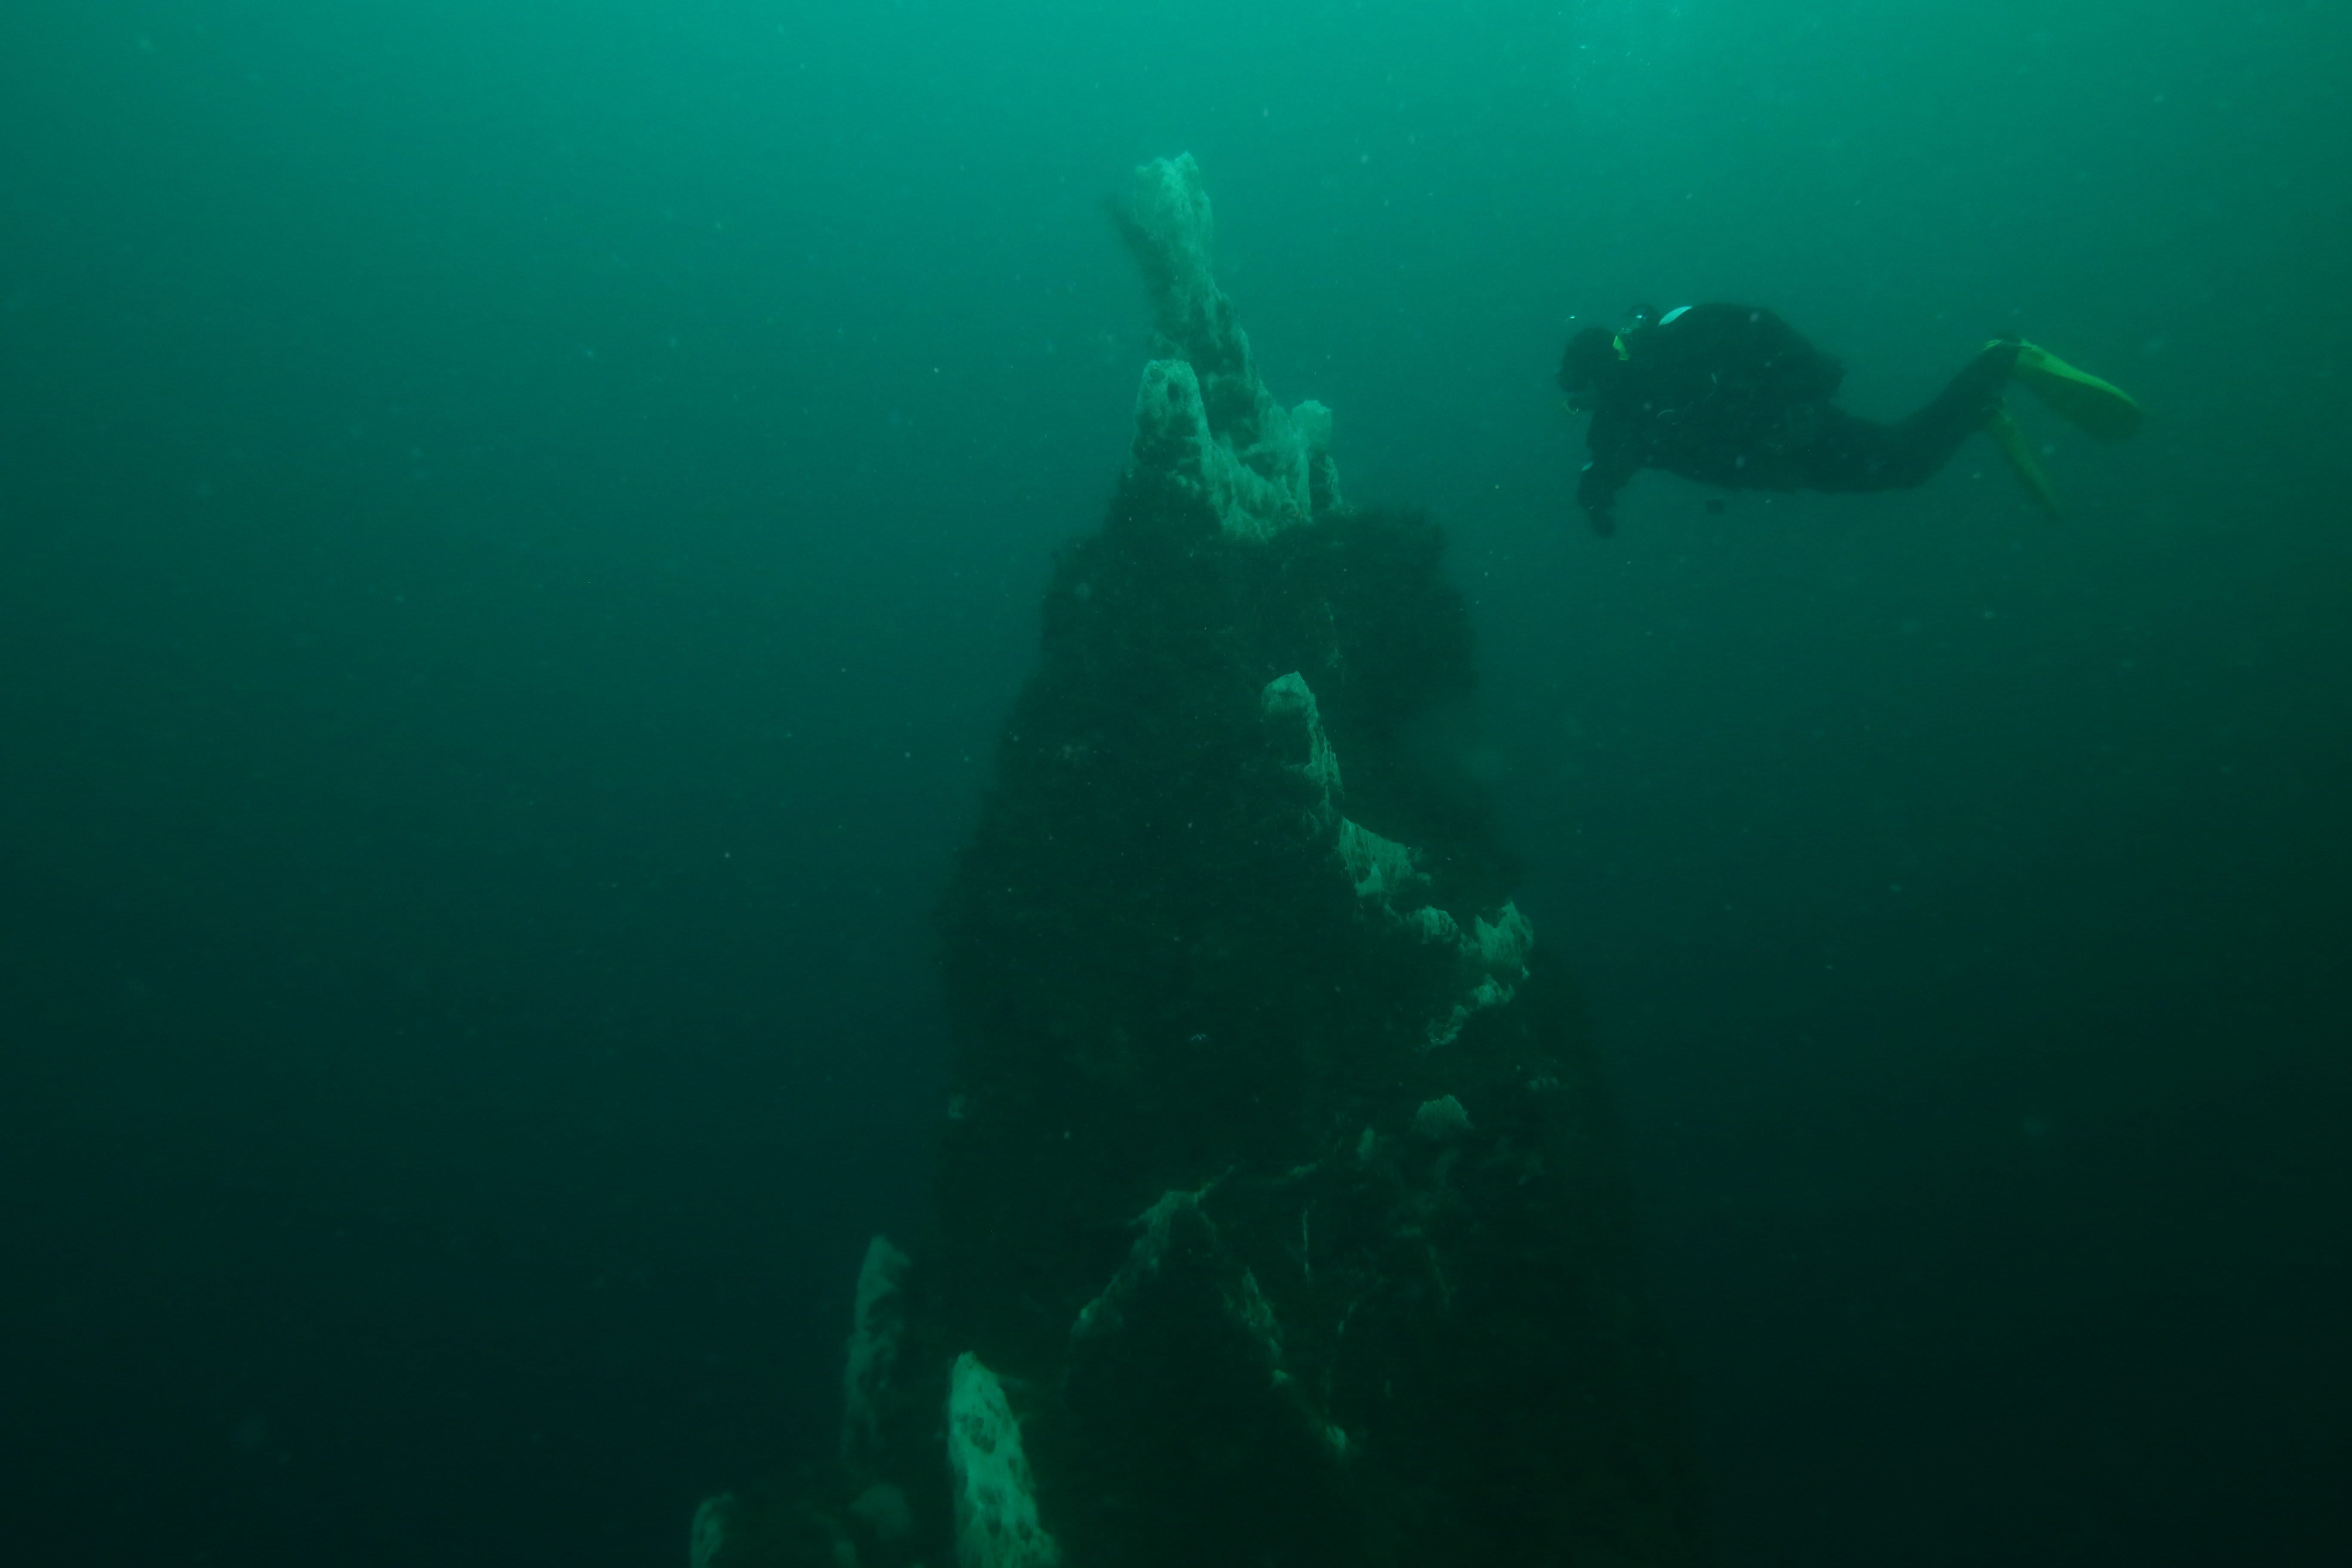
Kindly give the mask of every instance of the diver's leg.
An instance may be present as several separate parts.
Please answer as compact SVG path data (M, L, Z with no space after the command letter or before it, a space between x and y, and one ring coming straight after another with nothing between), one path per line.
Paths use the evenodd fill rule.
M1817 435L1801 451L1802 488L1834 492L1870 491L1916 485L1924 476L1913 477L1917 461L1902 427L1862 419L1832 405L1820 408Z
M1913 483L1918 483L1941 468L1968 436L1982 428L1992 413L2018 360L2021 345L2015 339L1990 342L1930 403L1902 423L1901 428L1923 468Z
M2014 341L1990 344L1924 407L1896 425L1884 425L1853 416L1833 407L1824 407L1822 432L1808 452L1809 487L1825 490L1855 491L1916 487L1938 470L1969 435L1982 428L1998 403L2020 349Z

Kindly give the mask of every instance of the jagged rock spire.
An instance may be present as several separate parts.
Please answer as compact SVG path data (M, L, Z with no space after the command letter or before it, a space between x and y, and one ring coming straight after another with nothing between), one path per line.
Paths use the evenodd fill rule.
M1225 532L1260 539L1310 521L1339 504L1336 470L1328 454L1333 423L1329 409L1311 399L1286 411L1255 374L1248 340L1213 275L1212 208L1191 154L1139 166L1127 202L1113 210L1150 290L1154 317L1151 353L1139 395L1129 477L1167 484L1207 505Z

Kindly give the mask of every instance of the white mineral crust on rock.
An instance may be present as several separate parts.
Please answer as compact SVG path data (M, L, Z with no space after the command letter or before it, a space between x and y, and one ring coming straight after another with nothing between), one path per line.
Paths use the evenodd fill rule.
M1261 691L1262 709L1270 716L1291 716L1302 723L1308 739L1307 760L1297 769L1317 788L1319 803L1312 811L1320 822L1335 818L1343 786L1338 761L1322 727L1317 699L1300 674L1294 672L1274 679Z
M728 1525L737 1503L732 1493L723 1493L704 1500L696 1510L690 1531L689 1559L690 1568L711 1568L728 1536Z
M947 1447L954 1481L959 1561L963 1568L1053 1568L1059 1561L1059 1548L1038 1519L1034 1478L1023 1449L1019 1425L998 1379L975 1354L961 1353L953 1365L947 1414Z
M1450 1094L1421 1103L1412 1121L1412 1131L1418 1136L1433 1142L1444 1142L1470 1131L1471 1124L1465 1110L1456 1097Z
M1198 1189L1170 1189L1132 1222L1140 1233L1121 1267L1099 1294L1082 1306L1073 1324L1074 1340L1115 1330L1120 1324L1122 1306L1159 1272L1175 1240L1179 1225L1194 1226L1213 1244L1215 1231L1200 1207L1201 1199L1217 1184L1213 1180Z
M1171 1189L1133 1221L1139 1234L1128 1257L1103 1291L1082 1307L1071 1329L1074 1342L1115 1333L1124 1325L1124 1308L1155 1280L1179 1241L1180 1229L1189 1231L1205 1257L1223 1250L1217 1229L1201 1205L1221 1177L1194 1189ZM1255 1342L1273 1387L1286 1389L1316 1436L1335 1458L1345 1458L1349 1445L1348 1434L1319 1409L1286 1371L1281 1323L1253 1271L1235 1258L1233 1277L1219 1283L1224 1314Z
M1306 760L1291 765L1318 787L1318 803L1307 815L1316 831L1331 833L1333 850L1360 898L1379 907L1387 917L1416 931L1424 941L1454 947L1479 971L1479 978L1444 1016L1431 1021L1426 1040L1432 1047L1451 1044L1475 1012L1508 1002L1526 972L1526 959L1534 943L1533 923L1508 900L1489 917L1475 917L1466 934L1455 916L1426 900L1431 879L1419 868L1419 856L1412 847L1377 834L1342 815L1341 766L1322 726L1316 697L1300 673L1291 672L1269 683L1261 692L1262 710L1271 719L1299 723L1306 734Z
M1145 274L1155 309L1151 354L1139 394L1129 474L1153 476L1204 500L1227 533L1260 540L1309 521L1337 502L1336 473L1328 456L1333 428L1330 410L1311 399L1288 411L1275 400L1255 372L1248 341L1213 276L1212 213L1196 164L1189 153L1138 167L1121 217L1122 229Z
M871 1238L858 1278L844 1373L845 1410L842 1441L843 1458L854 1468L860 1468L879 1450L879 1399L896 1363L905 1319L898 1289L909 1259L881 1235Z

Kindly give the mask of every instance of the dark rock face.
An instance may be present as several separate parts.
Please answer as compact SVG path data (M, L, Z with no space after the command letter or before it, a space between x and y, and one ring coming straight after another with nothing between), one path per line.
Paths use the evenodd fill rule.
M943 903L943 947L957 1050L935 1233L860 1296L860 1322L889 1323L890 1344L855 1346L844 1474L789 1503L745 1501L712 1560L1143 1568L1696 1563L1704 1559L1674 1379L1641 1285L1603 1095L1572 991L1508 899L1512 868L1481 802L1433 742L1473 693L1466 612L1441 574L1441 535L1419 516L1347 509L1320 449L1238 456L1287 487L1236 524L1236 487L1202 479L1238 458L1162 361L1147 379L1136 451L1101 531L1065 552L1046 597L1041 661L1007 724L992 791ZM1286 417L1256 384L1223 296L1160 316L1214 324L1225 401L1252 409L1256 441ZM1153 277L1202 277L1205 258L1178 255ZM1188 162L1171 170L1207 223Z
M961 1344L1024 1383L1041 1512L1075 1564L1672 1563L1698 1560L1672 1383L1639 1283L1604 1102L1572 996L1540 947L1527 953L1508 1002L1477 1010L1445 1045L1431 1030L1482 978L1473 959L1408 918L1419 908L1492 911L1504 905L1509 866L1475 800L1417 765L1416 724L1470 687L1467 617L1440 575L1437 533L1417 518L1342 511L1265 542L1233 539L1128 487L1105 532L1069 553L1049 595L1045 658L1009 725L997 787L948 900L948 945L961 1115L946 1132L938 1286ZM1392 903L1358 893L1307 771L1303 728L1265 711L1264 687L1286 672L1307 671L1352 815L1415 848L1426 882ZM1421 1114L1452 1095L1466 1125Z

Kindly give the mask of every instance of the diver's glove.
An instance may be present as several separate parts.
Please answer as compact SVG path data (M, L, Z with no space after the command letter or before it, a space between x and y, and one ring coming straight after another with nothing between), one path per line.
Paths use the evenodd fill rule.
M1615 487L1605 481L1595 462L1588 461L1582 469L1577 493L1578 501L1586 514L1595 533L1602 538L1613 535L1615 529L1612 514Z

